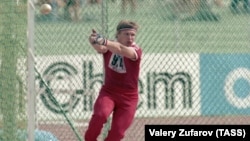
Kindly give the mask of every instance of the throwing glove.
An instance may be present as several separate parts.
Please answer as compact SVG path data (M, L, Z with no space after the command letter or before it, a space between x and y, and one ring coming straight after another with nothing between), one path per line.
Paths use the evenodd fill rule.
M103 35L97 34L95 41L95 43L101 45L105 45L106 47L107 43L107 39L102 36Z

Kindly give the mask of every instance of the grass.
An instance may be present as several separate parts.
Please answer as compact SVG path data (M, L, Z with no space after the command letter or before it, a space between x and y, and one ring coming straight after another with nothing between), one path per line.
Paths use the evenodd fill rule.
M85 6L82 14L84 19L77 23L64 21L56 22L46 22L36 21L35 26L35 48L37 54L43 55L74 54L90 54L94 53L88 42L86 35L90 33L92 28L96 28L99 32L106 31L105 35L111 39L114 37L115 31L115 27L118 21L122 19L129 19L137 21L141 27L138 33L137 40L138 45L139 43L146 53L224 53L250 53L250 30L249 26L250 20L250 15L245 14L233 15L230 11L228 7L221 8L217 10L221 18L221 20L217 22L213 21L174 21L167 18L168 12L165 7L155 2L139 1L140 5L141 5L134 14L126 13L128 14L121 14L120 11L119 4L108 2L108 12L104 18L108 22L102 22L101 7L97 5Z

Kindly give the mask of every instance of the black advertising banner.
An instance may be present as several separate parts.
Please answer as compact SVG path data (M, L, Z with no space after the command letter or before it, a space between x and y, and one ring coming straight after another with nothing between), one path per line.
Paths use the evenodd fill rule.
M250 125L145 125L145 141L185 141L188 139L214 139L217 141L225 141L225 139L235 140L240 141L250 141Z

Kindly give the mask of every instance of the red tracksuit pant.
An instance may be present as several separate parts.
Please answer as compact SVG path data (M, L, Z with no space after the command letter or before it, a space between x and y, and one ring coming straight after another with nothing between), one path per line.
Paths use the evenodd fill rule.
M94 105L94 109L93 114L90 120L89 125L84 137L86 141L97 141L97 139L100 134L104 124L107 122L108 118L111 114L113 111L112 118L111 127L105 140L106 141L120 141L124 136L125 132L131 124L133 120L135 114L138 101L138 94L127 94L109 93L103 90L102 89Z

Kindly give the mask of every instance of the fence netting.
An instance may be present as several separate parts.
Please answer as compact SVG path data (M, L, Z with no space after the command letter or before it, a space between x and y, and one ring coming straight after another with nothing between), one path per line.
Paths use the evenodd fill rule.
M144 141L144 125L149 124L249 124L250 102L250 1L245 0L103 0L3 0L0 6L0 20L1 26L0 43L0 141L25 141L32 132L27 130L28 126L35 126L34 135L35 141L76 141L83 137L93 110L93 105L103 81L102 57L89 45L88 37L92 29L110 39L115 39L116 26L120 20L127 19L137 22L140 26L137 34L136 41L143 50L143 56L139 82L139 101L134 122L126 133L123 141ZM41 14L40 9L44 3L51 5L52 11L48 14ZM110 127L110 120L104 126L102 133L99 138L100 141L104 139ZM30 103L34 104L35 108L34 115L29 115L31 110ZM30 74L34 74L34 80L28 79ZM34 86L34 90L29 94L30 87ZM35 122L28 121L34 116ZM31 66L34 66L34 70L27 69ZM31 24L27 24L28 21L35 21ZM34 35L30 37L26 33ZM34 95L34 99L29 95Z

